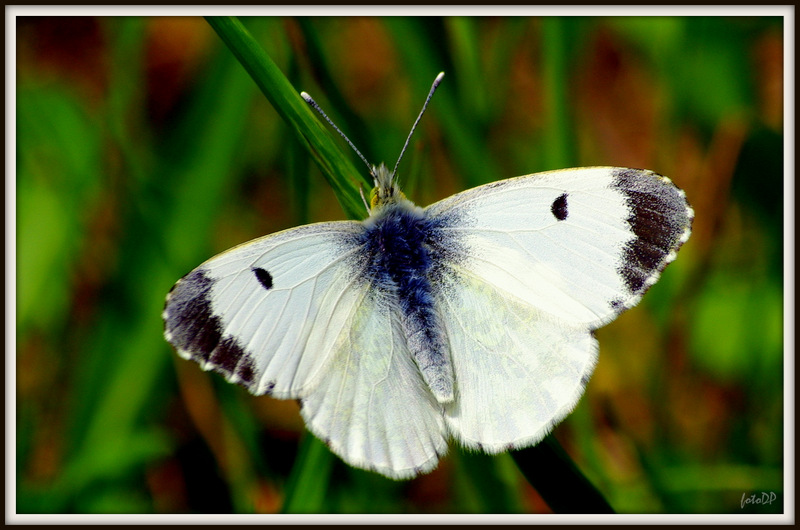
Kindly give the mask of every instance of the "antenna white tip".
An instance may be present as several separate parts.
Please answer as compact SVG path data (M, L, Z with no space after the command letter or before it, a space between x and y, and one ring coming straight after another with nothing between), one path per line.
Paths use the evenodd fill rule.
M395 165L391 173L393 179L400 162L413 134L433 95L444 76L444 72L442 70L437 76L434 81L424 104L417 118L412 126L411 130Z
M368 167L371 173L373 172L373 168L366 159L344 133L340 130L311 97L311 96L303 90L300 94L302 98L326 120L336 132L338 132Z

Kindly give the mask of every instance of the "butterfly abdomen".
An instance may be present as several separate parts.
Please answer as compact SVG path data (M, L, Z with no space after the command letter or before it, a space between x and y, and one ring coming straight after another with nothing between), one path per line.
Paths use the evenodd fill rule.
M394 300L400 310L400 319L408 347L426 383L439 402L448 402L453 400L453 373L432 293L431 276L434 262L427 241L432 233L428 221L421 209L401 203L387 207L378 217L369 220L364 238L369 258L368 273L374 287Z

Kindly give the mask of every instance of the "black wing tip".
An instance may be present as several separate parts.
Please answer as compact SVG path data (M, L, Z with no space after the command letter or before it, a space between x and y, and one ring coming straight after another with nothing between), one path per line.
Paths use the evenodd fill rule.
M627 221L633 233L633 237L625 246L618 272L623 279L631 296L626 300L617 299L610 303L617 313L634 306L649 288L656 283L666 266L676 259L678 250L689 240L695 212L689 204L684 191L676 186L669 178L649 170L626 168L616 168L612 171L614 179L611 186L623 194L630 211Z
M175 349L182 358L197 362L203 370L213 371L222 375L229 381L243 386L252 392L258 378L258 371L253 358L233 336L226 335L221 317L215 313L211 298L211 290L215 281L201 267L190 272L173 285L166 297L165 306L162 314L165 338Z

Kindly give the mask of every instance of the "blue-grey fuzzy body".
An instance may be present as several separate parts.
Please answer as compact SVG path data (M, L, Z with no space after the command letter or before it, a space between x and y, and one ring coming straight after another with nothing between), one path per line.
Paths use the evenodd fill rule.
M453 401L454 376L449 351L435 304L434 291L438 264L442 262L439 249L441 233L438 229L444 220L429 220L423 210L405 199L383 206L365 223L366 229L362 235L364 252L360 259L365 260L367 276L376 292L397 304L407 345L427 385L440 403Z

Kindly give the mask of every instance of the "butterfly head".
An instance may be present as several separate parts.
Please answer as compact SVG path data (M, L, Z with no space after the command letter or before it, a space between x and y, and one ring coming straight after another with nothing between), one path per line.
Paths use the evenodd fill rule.
M373 166L371 171L373 176L374 186L370 193L369 201L370 213L372 214L386 206L408 200L397 185L394 177L394 173L389 171L383 163L377 167Z
M440 72L436 77L423 107L412 127L407 139L393 170L389 171L383 163L378 166L371 165L355 146L321 109L313 99L305 92L300 92L303 99L323 117L345 140L368 167L373 178L374 186L370 193L368 208L371 217L390 206L404 203L413 207L413 205L400 190L394 178L401 159L407 148L412 135L427 107L433 94L444 76L444 72ZM362 200L364 198L362 190Z

